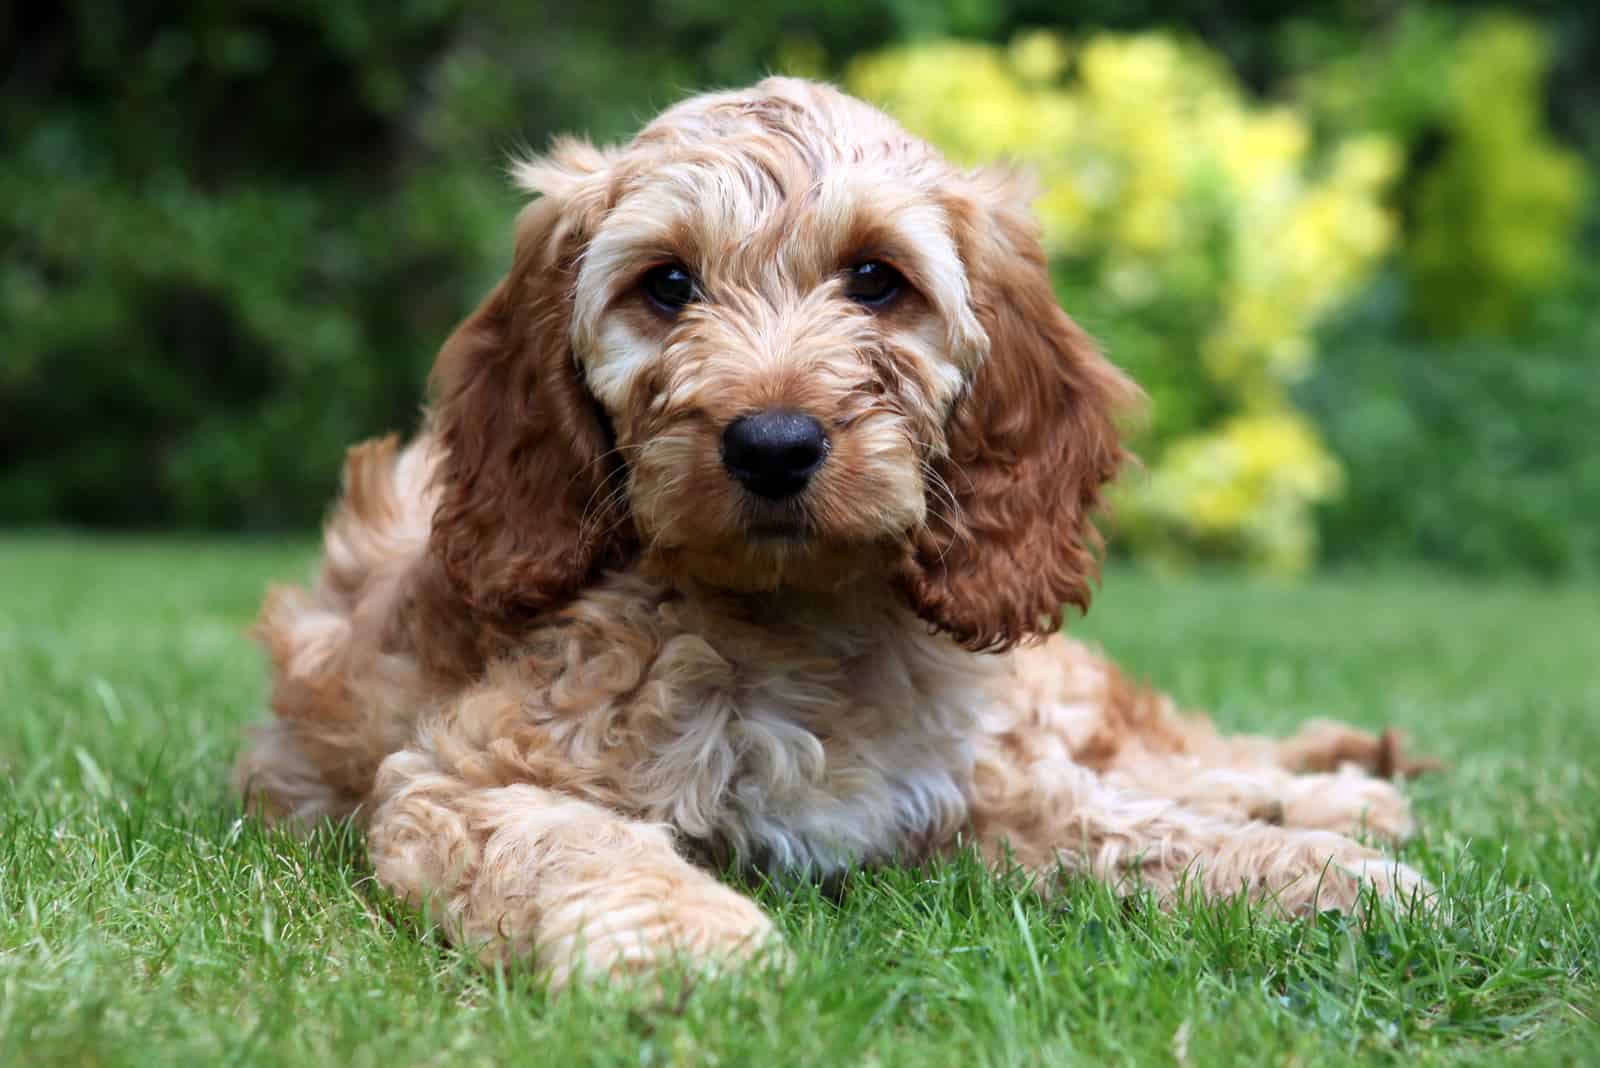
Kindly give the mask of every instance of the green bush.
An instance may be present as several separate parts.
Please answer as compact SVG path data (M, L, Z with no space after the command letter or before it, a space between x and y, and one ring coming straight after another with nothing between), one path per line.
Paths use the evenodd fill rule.
M1398 257L1376 285L1322 337L1327 359L1296 392L1348 474L1343 497L1322 507L1318 523L1329 559L1420 558L1459 569L1563 575L1600 569L1600 451L1593 446L1600 415L1595 361L1600 341L1592 310L1600 299L1600 265L1585 265L1580 232L1592 183L1577 155L1557 144L1547 128L1547 60L1572 44L1521 16L1490 12L1465 18L1441 8L1409 9L1376 46L1338 56L1318 68L1301 89L1325 126L1382 132L1409 146L1409 164L1397 198L1405 224Z
M1536 306L1566 281L1576 257L1590 183L1580 156L1555 142L1546 118L1553 35L1525 16L1495 10L1465 17L1439 7L1420 5L1404 9L1387 35L1371 47L1340 49L1303 77L1300 92L1325 129L1381 133L1408 147L1411 164L1399 190L1407 223L1399 260L1407 275L1407 320L1433 337L1504 336L1528 329Z
M1509 333L1528 326L1536 302L1566 279L1572 262L1587 191L1587 176L1577 155L1554 144L1542 120L1547 49L1535 27L1521 19L1503 15L1482 17L1471 24L1458 43L1445 154L1418 187L1415 233L1406 250L1405 262L1414 282L1416 318L1436 337Z
M1566 329L1575 323L1554 323L1542 332L1549 340L1534 343L1487 340L1452 343L1405 342L1380 321L1398 311L1400 283L1392 278L1323 344L1329 357L1297 391L1299 403L1316 420L1348 474L1347 489L1319 518L1328 561L1359 563L1405 558L1478 573L1518 572L1556 577L1600 573L1600 328ZM1599 276L1548 305L1550 315L1569 316L1576 307L1600 304Z
M77 3L23 27L22 63L0 106L0 128L10 149L0 160L0 348L0 452L17 459L0 468L0 508L7 520L276 527L315 518L325 503L345 441L415 419L417 386L441 333L487 282L514 201L500 190L474 139L450 128L448 117L481 108L492 80L443 59L463 24L458 5L414 0L397 4L288 4L228 11L200 2L162 16L114 3Z

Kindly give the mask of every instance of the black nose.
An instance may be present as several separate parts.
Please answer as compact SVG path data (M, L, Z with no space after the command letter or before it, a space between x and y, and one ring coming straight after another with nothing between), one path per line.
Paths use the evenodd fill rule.
M784 499L800 492L824 460L829 445L822 425L817 419L800 412L779 409L739 418L729 424L723 435L722 460L729 473L752 493L773 500Z

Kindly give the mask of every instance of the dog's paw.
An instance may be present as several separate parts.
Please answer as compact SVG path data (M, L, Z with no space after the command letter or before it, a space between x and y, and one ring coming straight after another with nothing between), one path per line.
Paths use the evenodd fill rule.
M1319 870L1307 873L1273 895L1277 905L1285 912L1298 915L1329 910L1350 913L1356 911L1365 894L1373 894L1381 903L1400 909L1431 904L1438 893L1421 874L1411 867L1391 858L1363 854L1349 857L1333 857Z
M1355 879L1358 889L1370 886L1381 900L1400 908L1429 904L1437 898L1437 891L1422 874L1409 866L1390 858L1364 859L1346 870Z
M1285 793L1278 822L1288 826L1324 830L1357 837L1368 835L1385 842L1399 842L1411 837L1415 829L1408 799L1391 781L1372 777L1348 766L1335 774L1306 776L1292 783Z
M784 965L789 958L772 920L753 901L718 883L706 882L668 897L605 895L621 899L573 902L545 916L536 957L554 990L579 980L650 978L667 968L683 968L693 972L713 972L755 961Z

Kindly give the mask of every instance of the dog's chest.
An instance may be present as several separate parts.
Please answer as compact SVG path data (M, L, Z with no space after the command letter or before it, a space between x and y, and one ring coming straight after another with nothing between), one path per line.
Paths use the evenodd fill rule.
M822 875L889 856L914 856L952 836L966 817L973 722L983 707L988 666L888 608L847 619L784 620L780 625L730 621L720 606L676 603L623 615L629 624L574 632L549 694L584 692L572 712L547 723L581 774L612 777L620 802L644 817L670 822L687 838L710 852L777 871L811 870ZM595 692L595 677L611 680L610 693Z

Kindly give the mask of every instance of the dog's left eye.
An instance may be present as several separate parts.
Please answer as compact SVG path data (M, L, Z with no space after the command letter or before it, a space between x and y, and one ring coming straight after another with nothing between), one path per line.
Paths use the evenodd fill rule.
M893 267L880 261L867 261L851 268L845 273L845 294L857 302L872 308L886 307L902 293L907 283L903 275Z

